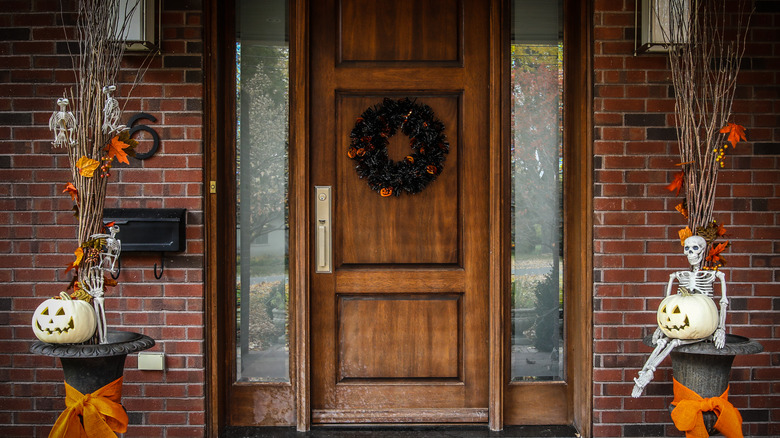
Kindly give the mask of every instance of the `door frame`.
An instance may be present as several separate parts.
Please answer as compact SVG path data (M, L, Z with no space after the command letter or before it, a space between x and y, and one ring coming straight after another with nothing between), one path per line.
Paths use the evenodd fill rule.
M226 146L234 144L234 101L224 91L235 70L232 50L226 50L234 44L233 1L205 0L204 5L204 158L205 300L206 416L207 436L216 436L230 421L231 362L228 355L235 329L231 300L234 280L219 266L225 260L232 260L230 240L235 226L235 218L219 212L231 211L235 198L233 155ZM567 356L567 383L563 390L554 390L568 406L561 422L575 425L583 437L591 436L592 422L592 156L592 1L564 0L565 77L564 137L567 168L564 181L566 234L564 249L570 262L566 270L567 299L565 305ZM290 384L267 384L269 396L261 399L241 399L245 402L271 404L279 396L292 399L273 422L294 424L300 432L311 428L310 384L309 303L308 225L311 218L308 195L309 183L307 152L310 146L308 127L309 94L308 0L290 0L290 180L290 196ZM490 88L490 248L490 312L489 331L489 429L500 430L512 414L506 410L507 403L516 397L537 397L534 393L547 393L544 385L517 385L509 382L509 307L507 290L509 283L509 201L510 183L508 142L510 134L509 53L503 49L509 45L510 6L508 0L492 0L490 15L491 84L500 84Z

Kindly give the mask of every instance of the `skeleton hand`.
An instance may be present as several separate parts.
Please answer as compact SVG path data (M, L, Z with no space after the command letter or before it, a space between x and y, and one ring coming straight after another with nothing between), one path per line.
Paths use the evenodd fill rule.
M713 335L714 344L717 349L720 349L724 347L726 342L726 334L724 329L722 328L717 328Z
M657 328L653 334L652 339L652 344L655 345L656 345L659 339L661 339L664 335L660 328Z

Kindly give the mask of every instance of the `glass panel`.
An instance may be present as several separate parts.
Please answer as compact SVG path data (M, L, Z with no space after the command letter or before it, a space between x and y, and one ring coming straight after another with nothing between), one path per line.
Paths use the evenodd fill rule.
M512 180L511 227L511 380L562 380L564 376L563 310L562 205L562 68L563 60L561 3L547 0L514 0L511 53L512 138L511 149Z
M288 298L289 294L288 255L288 120L289 48L286 28L287 18L287 1L265 1L239 0L237 6L236 73L236 140L237 215L236 296L237 381L289 382Z

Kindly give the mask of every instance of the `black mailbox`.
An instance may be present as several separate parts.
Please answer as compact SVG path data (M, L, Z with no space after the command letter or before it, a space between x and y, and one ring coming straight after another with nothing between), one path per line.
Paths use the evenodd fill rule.
M120 229L117 237L121 242L121 252L180 252L186 249L185 227L186 223L186 209L150 209L136 208L116 209L106 208L104 212L104 223L114 222Z

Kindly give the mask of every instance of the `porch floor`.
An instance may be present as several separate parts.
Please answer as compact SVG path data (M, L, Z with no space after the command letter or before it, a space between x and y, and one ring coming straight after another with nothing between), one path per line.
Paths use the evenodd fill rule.
M539 437L578 437L576 430L570 426L509 426L499 432L491 432L486 426L476 425L418 425L416 426L314 426L311 431L298 433L294 428L280 427L261 428L257 427L228 427L220 436L226 438L257 438L261 437L278 438L300 438L304 437L327 438L352 438L356 437L377 438L406 438L421 437L444 438L501 437L520 437L524 438Z

